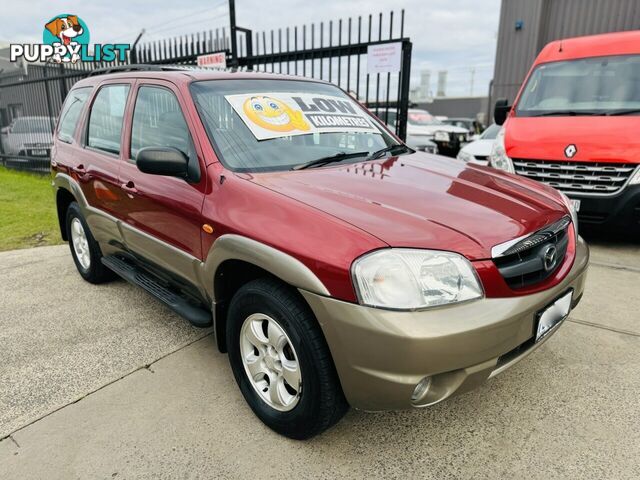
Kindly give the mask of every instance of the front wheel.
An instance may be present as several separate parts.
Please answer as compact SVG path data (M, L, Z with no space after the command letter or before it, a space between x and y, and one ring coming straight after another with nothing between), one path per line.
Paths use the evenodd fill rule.
M337 422L348 409L328 348L317 322L309 308L296 292L286 285L271 279L258 279L243 286L232 299L228 315L227 342L232 370L243 395L254 412L265 424L278 433L294 439L304 439L319 434Z
M98 284L112 279L116 276L106 267L101 262L102 254L98 243L93 237L77 203L72 201L67 210L66 219L67 236L72 256L78 271L85 280L91 283Z

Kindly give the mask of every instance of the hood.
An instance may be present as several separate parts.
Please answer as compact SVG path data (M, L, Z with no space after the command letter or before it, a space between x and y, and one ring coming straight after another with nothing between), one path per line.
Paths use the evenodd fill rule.
M395 247L432 248L459 252L473 260L490 258L491 247L539 229L566 214L558 194L551 189L534 182L481 166L468 165L458 160L417 152L412 154L382 160L296 171L242 175L246 179L320 210L349 223ZM327 231L327 241L331 242L331 234Z
M612 117L600 116L546 117L509 117L505 127L505 145L507 155L512 158L519 158L579 162L584 161L626 163L638 163L640 156L640 137L637 133L640 129L640 116L629 115ZM570 159L565 156L564 149L571 144L577 146L577 153Z
M458 133L469 134L468 130L463 128L451 125L441 124L443 125L417 125L407 124L407 133L411 135L433 135L437 131L444 131L450 133Z

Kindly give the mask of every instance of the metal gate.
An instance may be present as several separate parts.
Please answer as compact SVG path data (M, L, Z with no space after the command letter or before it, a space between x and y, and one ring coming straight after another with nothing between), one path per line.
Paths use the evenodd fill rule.
M154 64L176 64L195 65L198 56L208 53L226 52L227 64L235 68L303 76L329 81L349 92L382 119L386 121L390 109L397 111L397 116L392 125L400 138L406 139L406 126L409 97L412 44L409 38L404 38L404 9L398 18L391 11L386 18L382 15L342 19L253 33L250 29L235 26L233 13L230 36L222 29L140 45L132 55L139 63ZM370 46L400 43L401 53L400 69L396 72L383 74L367 72L367 53Z
M409 97L411 54L412 45L410 39L404 37L404 9L397 19L392 11L386 18L382 15L337 20L255 33L248 29L236 26L233 11L231 17L231 29L219 29L138 45L130 53L130 64L156 64L195 65L198 56L209 53L225 52L228 66L238 69L298 75L320 79L334 83L355 97L383 120L387 120L400 138L406 138L406 126ZM48 172L53 129L66 94L74 83L100 68L118 66L113 64L95 64L84 63L75 65L55 64L32 65L0 75L0 164L16 169ZM400 68L395 73L368 73L367 54L370 48L391 43L401 49Z

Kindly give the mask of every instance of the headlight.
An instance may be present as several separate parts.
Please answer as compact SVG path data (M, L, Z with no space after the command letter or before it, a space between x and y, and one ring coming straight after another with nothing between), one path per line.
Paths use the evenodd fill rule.
M439 141L445 142L449 142L450 141L450 137L448 132L442 131L436 131L434 134L434 140Z
M475 160L475 157L469 153L462 150L460 150L457 155L457 159L462 160L466 162L469 162Z
M483 297L483 290L473 268L467 259L456 253L440 251L398 248L374 251L359 258L352 265L352 276L359 302L363 305L398 310L411 310L439 306Z
M640 184L640 168L637 168L635 174L634 174L629 182L629 184Z
M506 155L505 143L504 142L505 130L503 126L499 132L493 144L491 153L489 157L489 163L492 167L506 171L510 173L515 173L515 172L512 160Z
M571 215L572 222L574 226L574 230L576 239L577 241L578 235L578 215L573 203L569 197L565 194L563 192L559 192L563 199L565 204Z

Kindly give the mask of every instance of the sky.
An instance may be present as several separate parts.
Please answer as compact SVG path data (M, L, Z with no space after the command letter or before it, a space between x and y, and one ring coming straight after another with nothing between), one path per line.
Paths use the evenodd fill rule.
M432 73L431 87L434 91L438 70L448 70L447 96L462 96L471 93L471 76L474 69L473 95L484 95L493 74L500 5L500 0L328 0L318 1L300 0L236 0L237 25L259 31L343 18L383 14L386 21L392 9L398 17L401 9L405 8L405 35L413 41L412 86L418 85L421 70L429 69ZM142 27L147 30L142 40L154 40L228 25L228 2L224 0L118 0L81 2L64 0L52 1L36 0L22 1L0 0L0 9L3 27L0 33L0 43L12 43L41 42L43 25L52 17L62 13L77 14L89 25L92 43L132 43Z

